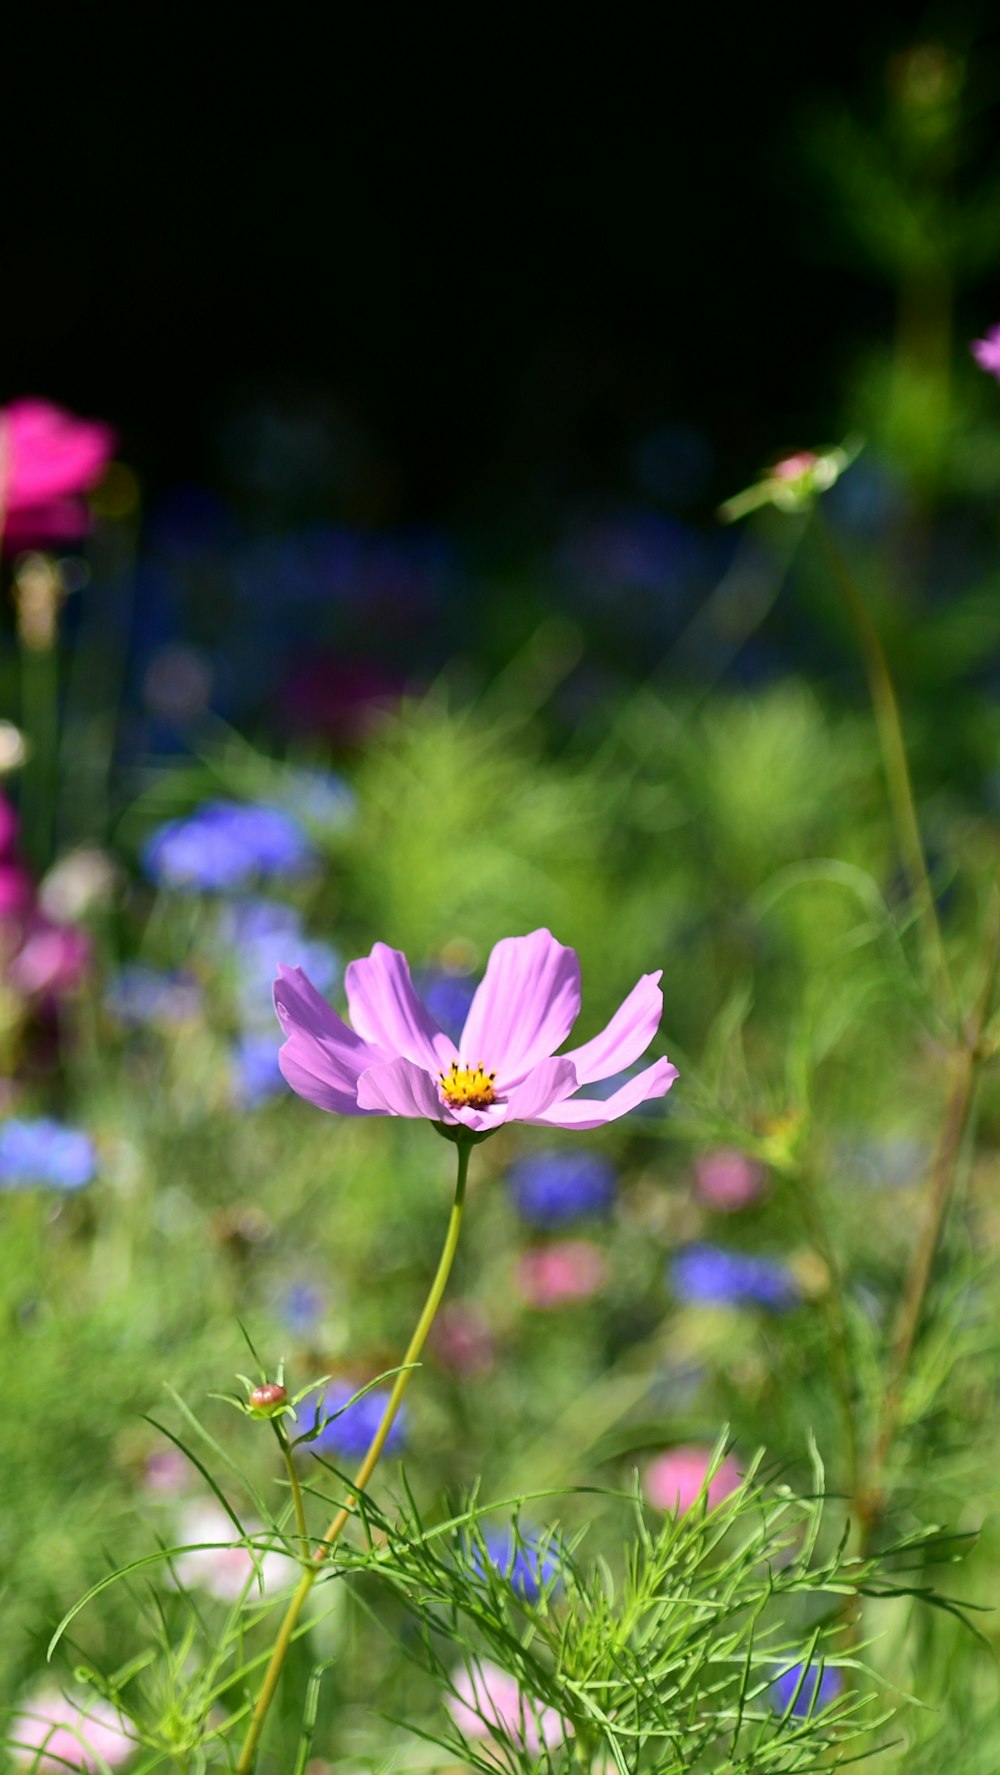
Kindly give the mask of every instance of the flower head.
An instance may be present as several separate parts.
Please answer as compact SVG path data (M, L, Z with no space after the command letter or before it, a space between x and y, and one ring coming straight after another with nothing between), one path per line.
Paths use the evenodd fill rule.
M21 547L31 544L78 539L86 533L89 518L80 496L94 486L101 477L114 448L115 438L111 428L100 422L85 421L42 399L28 398L13 401L0 411L0 530L8 546Z
M277 808L220 801L205 804L188 818L171 821L156 831L143 849L143 863L154 883L187 890L230 891L242 888L261 878L298 874L312 862L312 848L302 829L289 814Z
M46 1187L72 1192L91 1182L96 1170L96 1157L92 1141L84 1131L65 1126L51 1118L31 1120L10 1117L0 1125L0 1189L9 1191L35 1187Z
M683 1301L739 1305L754 1304L774 1312L786 1311L799 1303L801 1291L795 1276L783 1264L771 1259L735 1252L707 1244L694 1244L679 1252L669 1266L669 1280L674 1293Z
M604 1101L576 1094L579 1088L619 1072L644 1053L657 1031L663 1006L658 973L643 976L601 1033L561 1057L554 1052L566 1040L580 1007L580 971L577 956L543 929L523 937L502 939L493 949L457 1045L439 1027L415 993L406 957L382 943L346 969L345 982L351 1027L335 1014L299 968L281 968L274 992L276 1010L286 1037L279 1061L287 1081L298 1094L329 1112L425 1118L448 1129L486 1135L512 1119L543 1126L588 1129L613 1121L647 1099L664 1095L678 1074L665 1057L647 1067Z
M985 371L1000 379L1000 325L996 325L988 330L984 337L973 342L970 349L978 365Z
M653 1460L646 1469L644 1477L644 1494L655 1507L664 1511L684 1513L696 1503L704 1488L708 1508L713 1509L735 1490L741 1482L741 1474L734 1460L727 1455L705 1486L713 1451L705 1446L686 1445L673 1448Z
M615 1190L615 1170L608 1160L596 1153L559 1151L534 1154L518 1161L511 1169L508 1180L516 1207L522 1218L538 1226L553 1227L587 1214L606 1215L613 1205Z
M125 1721L113 1706L99 1697L82 1693L75 1697L49 1687L28 1698L10 1724L8 1744L18 1768L30 1769L33 1775L65 1775L65 1771L91 1772L124 1764L136 1749L135 1740L128 1734Z
M771 1686L772 1692L771 1699L776 1710L782 1713L789 1711L796 1717L802 1717L826 1708L842 1693L843 1677L839 1668L832 1666L822 1667L798 1663L778 1676Z

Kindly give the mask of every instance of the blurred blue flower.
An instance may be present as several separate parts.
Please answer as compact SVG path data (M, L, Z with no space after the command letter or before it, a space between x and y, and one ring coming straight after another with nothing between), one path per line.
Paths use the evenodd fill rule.
M522 1218L534 1225L559 1226L579 1216L590 1214L604 1215L610 1213L614 1200L616 1175L614 1167L608 1160L593 1152L550 1151L533 1154L515 1163L509 1172L508 1182L515 1205Z
M258 898L240 901L224 906L220 922L220 936L231 953L237 976L240 1011L244 1022L270 1031L273 1027L272 989L279 964L302 967L319 992L328 993L338 982L343 971L340 956L331 944L304 936L300 915L294 907Z
M791 1309L799 1303L801 1296L797 1279L786 1266L775 1260L736 1252L708 1244L693 1244L679 1252L671 1261L668 1270L669 1283L678 1298L688 1302L755 1304L775 1312Z
M319 1325L326 1310L326 1297L324 1291L317 1285L304 1280L292 1284L283 1292L279 1304L280 1318L297 1336L306 1336Z
M808 1669L799 1663L776 1678L772 1685L772 1703L776 1710L784 1714L791 1707L794 1717L805 1717L812 1711L818 1711L830 1705L843 1691L843 1677L838 1667L828 1666L822 1667L822 1675L818 1665L810 1665ZM801 1689L792 1704L801 1678Z
M246 1034L238 1039L232 1051L233 1082L233 1097L243 1105L251 1108L287 1089L278 1063L279 1045L273 1035Z
M508 1580L514 1593L524 1602L534 1605L558 1577L560 1567L559 1548L548 1537L526 1534L516 1537L513 1530L489 1529L483 1535L486 1558L499 1575ZM483 1553L477 1546L473 1551L473 1564L478 1572L484 1574Z
M308 768L289 773L280 796L281 803L300 821L324 834L341 832L348 828L356 817L358 804L354 791L344 778L335 772L316 768Z
M230 891L245 887L260 878L300 874L312 861L313 849L301 826L286 812L277 808L220 801L205 804L188 818L168 822L152 835L143 849L143 866L154 883L189 890Z
M476 989L475 977L428 969L417 976L417 992L439 1026L457 1045Z
M110 981L104 996L105 1007L115 1020L128 1028L154 1024L173 1025L185 1022L196 1016L201 1008L201 990L197 981L191 976L176 972L164 972L139 963L128 963Z
M91 1182L96 1172L96 1157L92 1140L83 1131L68 1127L51 1118L24 1120L12 1116L0 1126L0 1189L11 1190L44 1186L72 1192Z
M327 1388L320 1407L322 1417L338 1411L339 1415L328 1423L310 1447L335 1458L360 1459L365 1455L379 1425L389 1397L389 1389L373 1388L348 1404L357 1389L356 1384L343 1381L333 1383ZM406 1442L406 1412L402 1407L394 1422L385 1444L385 1449L389 1454L400 1451Z

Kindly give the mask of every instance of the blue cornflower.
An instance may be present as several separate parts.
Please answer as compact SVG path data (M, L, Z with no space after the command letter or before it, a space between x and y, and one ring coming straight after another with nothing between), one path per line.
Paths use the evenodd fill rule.
M238 1101L247 1107L254 1107L267 1099L284 1091L287 1087L278 1063L278 1046L272 1035L245 1034L238 1039L232 1051L233 1075L233 1094Z
M199 984L190 976L158 970L140 963L129 963L124 966L110 982L104 996L105 1007L118 1023L130 1027L138 1027L149 1024L173 1025L185 1022L197 1015L202 1000Z
M755 1304L774 1312L784 1311L798 1305L801 1295L797 1279L787 1267L776 1260L732 1251L708 1244L693 1244L678 1253L669 1264L668 1277L674 1293L685 1302Z
M313 859L312 847L300 825L282 809L221 801L204 804L189 818L171 821L157 830L143 848L143 864L153 882L186 890L235 891L261 878L301 873Z
M360 1459L365 1455L381 1421L389 1396L388 1389L374 1388L348 1403L357 1391L357 1386L349 1381L331 1383L320 1403L321 1416L326 1417L335 1412L339 1414L328 1423L310 1447L334 1458ZM396 1452L404 1446L406 1438L406 1410L401 1409L394 1422L385 1444L385 1452Z
M839 1668L829 1665L822 1667L822 1675L818 1664L807 1667L799 1663L776 1678L771 1686L771 1701L776 1710L784 1715L790 1708L795 1717L803 1717L828 1707L843 1691L843 1677Z
M0 1126L0 1188L7 1190L43 1187L74 1191L91 1182L96 1172L96 1157L92 1140L83 1131L66 1126L51 1118L27 1120L11 1117Z
M513 1529L502 1530L490 1529L483 1536L486 1558L501 1576L506 1579L519 1599L529 1604L535 1604L543 1593L549 1590L558 1576L560 1567L558 1547L547 1537L529 1534L516 1536ZM480 1574L484 1573L483 1550L477 1547L473 1551L473 1564Z
M508 1181L517 1210L526 1221L541 1226L559 1226L581 1215L610 1213L614 1199L616 1175L613 1164L596 1153L560 1151L533 1154L515 1163L509 1172Z

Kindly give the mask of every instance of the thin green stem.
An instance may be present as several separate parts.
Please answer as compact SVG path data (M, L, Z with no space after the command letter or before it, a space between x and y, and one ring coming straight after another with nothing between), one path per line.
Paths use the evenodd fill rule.
M338 1510L314 1552L312 1563L304 1570L281 1625L234 1775L248 1775L254 1764L258 1743L281 1676L287 1652L309 1594L331 1550L352 1515L380 1457L442 1299L458 1245L465 1198L471 1144L464 1140L457 1143L458 1165L454 1199L438 1267L378 1427L351 1487L351 1492L343 1506Z
M823 1292L821 1304L827 1328L832 1379L841 1406L851 1493L856 1495L860 1483L861 1461L853 1379L849 1355L848 1325L844 1307L844 1284L839 1262L825 1219L808 1176L802 1172L797 1179L797 1194L804 1225L828 1272L828 1285Z
M309 1558L309 1535L300 1483L291 1448L281 1418L271 1419L284 1462L289 1481L293 1504L296 1527L299 1539L302 1559Z
M956 1003L917 817L897 697L882 643L856 581L818 505L815 522L836 587L856 635L864 663L900 853L920 913L924 962L928 982L934 982L954 1019Z
M25 766L22 820L25 849L36 870L43 871L51 861L56 796L58 780L59 718L58 658L55 645L32 648L22 641L20 649L21 699L21 724L30 748Z

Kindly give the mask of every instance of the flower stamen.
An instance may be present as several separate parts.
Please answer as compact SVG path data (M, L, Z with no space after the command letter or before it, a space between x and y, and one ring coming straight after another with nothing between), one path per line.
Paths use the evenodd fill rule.
M453 1061L448 1072L439 1074L440 1087L448 1105L454 1108L485 1108L495 1101L494 1083L496 1076L495 1071L487 1073L482 1060L474 1067Z

